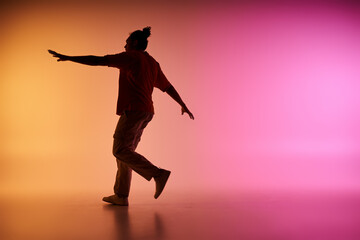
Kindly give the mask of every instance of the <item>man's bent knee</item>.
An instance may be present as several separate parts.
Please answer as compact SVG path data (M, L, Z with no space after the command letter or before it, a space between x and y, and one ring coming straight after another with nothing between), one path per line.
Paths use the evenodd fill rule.
M125 158L130 154L134 152L134 150L132 148L128 147L119 146L115 147L114 145L113 150L113 155L118 159L124 161L123 159Z

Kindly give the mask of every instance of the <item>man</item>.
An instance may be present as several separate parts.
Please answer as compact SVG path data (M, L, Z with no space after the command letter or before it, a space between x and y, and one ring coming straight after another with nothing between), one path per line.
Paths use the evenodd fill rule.
M114 189L114 195L103 198L103 201L118 205L128 206L128 199L130 188L132 169L149 181L154 178L156 186L155 195L155 200L159 197L165 186L171 172L167 170L159 168L155 166L143 156L135 152L141 136L144 129L151 120L154 113L152 98L153 87L158 88L173 98L181 107L182 114L187 113L191 119L195 119L193 115L189 110L175 89L167 79L163 73L158 62L145 51L148 43L147 39L150 35L151 27L147 27L142 30L132 32L126 41L125 52L113 55L99 56L68 56L49 50L49 53L58 58L57 61L69 61L94 66L106 66L120 68L119 86L117 106L117 113L120 117L114 133L113 153L116 158L118 167Z

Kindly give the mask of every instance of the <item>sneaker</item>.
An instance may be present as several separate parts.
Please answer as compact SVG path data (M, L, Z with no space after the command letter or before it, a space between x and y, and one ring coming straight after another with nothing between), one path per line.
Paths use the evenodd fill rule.
M154 177L154 178L156 185L156 191L154 197L156 200L159 197L163 190L166 184L171 172L167 170L161 169L160 170L160 174L156 177Z
M116 195L110 195L112 196L104 197L102 200L109 203L122 206L128 206L128 198L124 197L119 197Z

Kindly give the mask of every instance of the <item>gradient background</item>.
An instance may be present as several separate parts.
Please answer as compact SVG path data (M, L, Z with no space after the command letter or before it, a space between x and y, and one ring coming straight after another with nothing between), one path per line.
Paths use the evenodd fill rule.
M347 191L358 192L360 188L360 164L359 160L360 120L360 6L354 1L280 1L172 1L165 2L134 1L10 1L0 6L0 194L25 194L85 192L111 193L117 166L111 152L113 132L118 118L115 114L117 92L118 70L105 67L93 67L67 62L59 63L46 52L48 48L68 55L103 55L121 52L129 33L149 25L153 28L147 51L160 62L164 73L177 89L195 116L195 122L180 114L180 107L169 97L158 90L154 90L155 117L144 133L138 151L155 164L173 171L167 191L281 191ZM132 191L153 191L153 186L134 173Z

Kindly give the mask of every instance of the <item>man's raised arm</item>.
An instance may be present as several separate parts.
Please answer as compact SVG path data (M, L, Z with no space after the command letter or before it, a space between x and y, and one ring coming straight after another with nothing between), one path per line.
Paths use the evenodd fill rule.
M93 66L107 66L107 61L105 57L95 56L90 55L88 56L69 56L57 53L57 52L50 50L48 50L49 53L53 55L53 57L58 58L57 61L70 61L82 64Z

